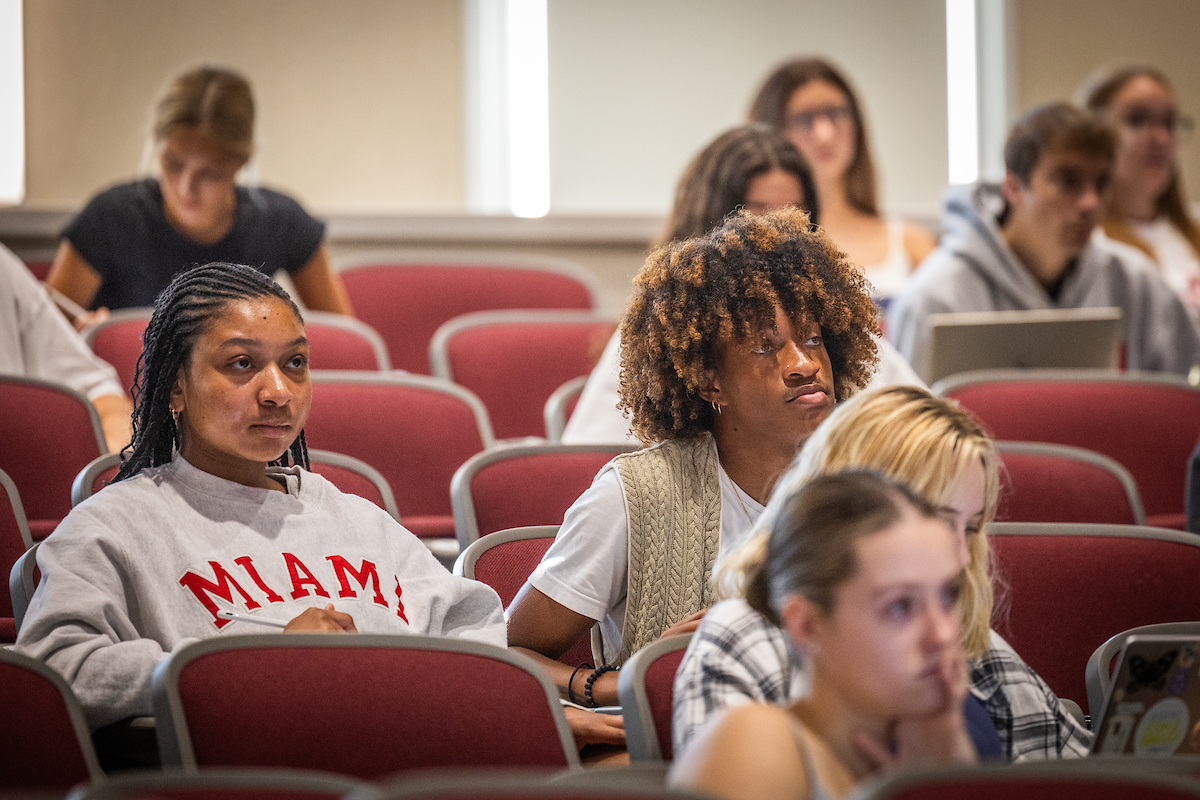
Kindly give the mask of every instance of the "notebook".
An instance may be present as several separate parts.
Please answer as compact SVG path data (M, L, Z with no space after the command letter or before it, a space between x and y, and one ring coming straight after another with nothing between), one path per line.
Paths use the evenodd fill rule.
M921 376L929 385L952 374L981 369L1034 368L1079 368L1108 369L1117 367L1122 331L1120 308L1112 307L1021 311L965 312L932 314L928 317L931 331L926 374Z
M1119 658L1118 666L1095 731L1092 752L1100 755L1131 754L1139 756L1167 756L1175 754L1200 753L1200 635L1133 635L1127 640Z

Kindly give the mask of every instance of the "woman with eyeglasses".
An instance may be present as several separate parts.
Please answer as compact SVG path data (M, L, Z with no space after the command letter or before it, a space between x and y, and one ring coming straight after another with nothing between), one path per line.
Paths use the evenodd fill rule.
M1200 330L1200 227L1190 216L1176 157L1176 145L1180 136L1192 131L1193 119L1179 115L1174 92L1165 75L1149 66L1130 66L1101 73L1085 84L1081 92L1085 107L1110 121L1119 135L1103 227L1109 237L1139 248L1156 262L1163 278L1180 297L1194 325Z
M935 240L926 230L880 214L877 199L876 175L860 104L847 79L830 63L820 58L802 58L782 64L765 80L752 105L749 119L781 129L808 160L814 173L821 212L821 226L829 237L857 264L861 265L878 299L892 297L918 263L936 247Z

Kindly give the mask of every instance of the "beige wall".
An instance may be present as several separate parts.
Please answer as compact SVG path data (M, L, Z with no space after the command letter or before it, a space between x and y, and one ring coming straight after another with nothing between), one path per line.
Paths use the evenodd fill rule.
M1163 70L1174 82L1181 112L1193 116L1200 116L1200 58L1197 53L1200 30L1200 1L1184 0L1010 0L1016 3L1017 107L1022 111L1037 103L1055 99L1070 99L1078 85L1097 67L1135 62L1149 64ZM1190 200L1200 199L1200 143L1195 135L1179 147L1185 183L1191 189Z
M141 162L149 106L172 74L202 61L224 62L244 71L253 81L259 107L257 172L262 183L286 189L318 211L455 211L463 206L462 20L460 3L453 0L205 0L201 2L156 0L25 0L28 207L75 208L103 186L135 176Z
M753 95L768 72L783 60L803 54L825 55L841 65L862 95L880 175L882 205L902 213L934 213L947 176L944 0L743 0L732 4L723 0L550 0L551 203L555 212L668 212L677 180L687 162L722 130L743 122Z

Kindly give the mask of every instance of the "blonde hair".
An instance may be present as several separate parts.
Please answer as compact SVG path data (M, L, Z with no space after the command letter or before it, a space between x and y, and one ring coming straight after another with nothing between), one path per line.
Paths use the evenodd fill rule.
M156 144L161 144L177 129L183 127L194 128L213 139L228 155L244 162L249 159L253 151L253 134L255 107L249 82L239 73L229 68L205 65L186 71L175 78L156 104L152 124L152 138Z
M971 463L981 463L985 476L983 524L979 533L968 537L969 560L961 600L963 615L961 642L969 657L978 657L986 650L994 599L992 587L986 530L996 515L999 491L998 457L990 437L957 404L914 386L891 386L865 392L841 404L809 438L790 467L776 485L767 507L746 541L719 561L713 578L720 598L745 597L746 589L764 563L770 531L789 498L815 476L855 468L873 469L891 478L905 482L915 493L932 503L941 503Z

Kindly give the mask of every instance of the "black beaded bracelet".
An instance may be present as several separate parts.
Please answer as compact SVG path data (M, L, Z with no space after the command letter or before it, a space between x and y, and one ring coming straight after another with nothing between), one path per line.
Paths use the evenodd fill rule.
M595 681L602 675L606 673L619 670L619 666L609 665L603 665L595 670L586 680L584 692L584 705L591 707L598 707L593 697L593 689Z
M568 698L571 703L579 704L575 697L573 690L573 682L576 675L583 668L594 669L593 665L585 661L575 668L568 682Z

